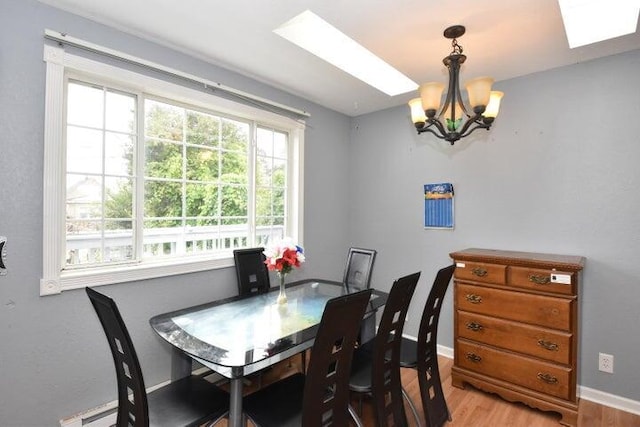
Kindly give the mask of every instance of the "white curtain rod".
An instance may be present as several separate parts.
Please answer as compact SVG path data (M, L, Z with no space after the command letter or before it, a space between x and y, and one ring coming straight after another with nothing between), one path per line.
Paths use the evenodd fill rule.
M233 95L246 101L250 101L259 105L272 107L298 115L302 117L310 117L309 112L291 107L226 86L220 83L201 78L191 74L187 73L149 61L115 50L111 49L69 36L67 34L47 29L45 29L45 39L53 40L57 42L110 57L167 74L176 77L203 85L205 89L218 90Z

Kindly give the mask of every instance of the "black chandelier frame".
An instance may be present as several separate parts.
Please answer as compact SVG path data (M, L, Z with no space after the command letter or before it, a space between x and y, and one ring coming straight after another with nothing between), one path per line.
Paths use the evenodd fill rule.
M486 109L486 105L473 106L473 115L468 112L460 93L459 78L460 66L465 62L467 57L463 53L463 48L457 43L457 38L462 36L466 30L463 25L454 25L444 30L444 37L452 40L452 52L442 60L449 73L449 80L446 99L438 115L435 109L425 109L426 122L416 122L415 126L418 133L430 132L438 138L448 141L452 146L458 140L469 135L477 129L484 129L489 130L495 118L482 116ZM461 129L457 130L456 122L461 121L455 119L458 105L467 119ZM445 127L440 119L446 112L450 105L451 117L444 117L447 127Z

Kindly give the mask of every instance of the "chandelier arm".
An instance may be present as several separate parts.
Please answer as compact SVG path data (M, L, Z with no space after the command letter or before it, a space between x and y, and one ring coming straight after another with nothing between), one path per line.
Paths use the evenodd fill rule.
M428 132L431 133L440 139L446 140L446 137L438 133L432 129L428 127L427 128L423 128L418 130L418 133Z
M444 127L440 121L436 119L428 119L429 125L421 128L417 129L418 134L425 132L430 132L438 138L448 141L452 145L454 145L454 142L460 139L462 135L458 132L448 132ZM433 125L437 129L430 129Z
M461 107L462 111L468 118L472 117L468 112L462 97L461 95L460 88L459 75L460 65L461 64L456 61L457 67L455 71L455 83L454 88L458 102L459 106ZM451 107L455 109L455 106Z
M484 129L489 130L489 129L491 125L490 124L488 125L481 122L478 120L482 117L480 116L476 116L473 120L469 120L463 127L463 128L460 133L460 138L465 137L469 135L474 131L478 129ZM474 124L477 126L470 128L472 124Z
M468 117L472 117L467 110L462 98L459 85L459 77L460 65L465 62L466 58L465 55L452 52L453 53L443 59L443 62L446 66L449 72L449 81L445 100L439 112L436 117L439 119L446 113L449 106L451 106L450 113L451 113L451 117L444 117L445 121L448 118L452 121L455 121L456 110L459 105L463 113Z
M456 98L457 94L455 89L456 75L456 67L459 68L459 64L456 57L452 54L443 59L443 63L447 66L448 70L449 78L448 86L445 100L437 117L438 120L446 113L449 105L455 105ZM451 110L452 117L449 118L453 120L455 110ZM444 117L445 120L448 117Z
M437 136L442 139L447 139L448 132L447 131L442 124L440 120L431 118L432 119L428 119L429 125L427 128L432 127L430 126L435 126L440 133L441 136L440 136L432 130L429 130Z

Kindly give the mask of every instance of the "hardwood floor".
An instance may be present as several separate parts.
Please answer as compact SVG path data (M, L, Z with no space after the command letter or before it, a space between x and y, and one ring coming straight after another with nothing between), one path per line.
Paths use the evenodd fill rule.
M560 414L539 411L522 404L505 401L496 395L485 393L467 385L464 390L452 387L450 374L453 360L440 356L439 361L444 393L453 419L444 427L559 427ZM583 427L640 427L640 416L597 404L586 400L580 400L578 426ZM412 369L402 369L402 382L407 392L417 407L422 426L425 422L420 401L420 395L416 371ZM263 385L297 371L299 367L295 364L291 365L285 362L267 371L262 376ZM364 398L362 420L365 427L373 426L373 414L368 399ZM416 426L415 420L408 406L405 404L409 426ZM253 391L257 385L253 384L244 388L247 394ZM226 426L226 421L221 421L218 426ZM357 400L353 400L353 406L357 409Z

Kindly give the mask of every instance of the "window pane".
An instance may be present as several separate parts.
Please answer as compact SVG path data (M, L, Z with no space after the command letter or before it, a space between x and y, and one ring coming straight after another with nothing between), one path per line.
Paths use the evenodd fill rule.
M246 217L247 213L247 208L248 192L247 187L241 186L234 186L226 185L222 187L222 217L237 217L239 216Z
M133 225L131 221L105 221L105 245L103 257L103 262L120 262L134 259L133 231L132 230Z
M96 173L100 174L103 170L102 157L103 152L102 145L103 132L98 130L93 130L69 126L67 129L67 171L72 172Z
M242 236L247 236L247 231L246 218L225 218L221 220L222 227L223 231L225 228L228 232L233 231L236 233L240 231ZM238 227L239 224L242 227Z
M162 219L158 220L144 221L143 240L143 257L160 257L169 256L173 254L177 254L177 242L181 239L182 229L182 221L173 219Z
M188 219L186 222L187 226L192 227L209 227L211 232L215 231L217 226L219 225L219 219L213 218L200 218L198 219Z
M288 134L268 128L258 128L257 134L258 138L255 176L256 180L256 243L261 244L271 239L285 236L286 201L287 168L288 162Z
M105 174L133 176L133 171L134 136L126 135L107 132L105 136Z
M256 216L260 217L272 215L272 192L270 188L259 187L256 191Z
M145 232L151 229L151 233L146 233L146 236L151 237L154 235L162 234L163 230L159 230L157 229L172 228L182 227L182 220L158 219L154 220L144 220L144 226ZM156 231L152 230L156 229ZM147 240L145 237L145 241Z
M258 156L256 160L256 172L255 170L256 185L261 186L271 186L271 181L272 159L266 157Z
M272 157L274 152L273 149L273 132L270 130L262 128L258 128L257 133L257 151L259 156Z
M286 184L286 161L282 160L274 160L273 164L272 177L272 186L284 187Z
M134 247L134 182L131 177L134 171L136 96L102 87L69 82L67 103L66 162L67 171L66 176L65 210L66 218L66 241L65 260L67 266L89 266L106 263L127 261L135 258Z
M285 212L285 193L284 189L278 188L280 189L274 189L273 194L273 215L284 216Z
M147 137L151 137L175 141L183 141L184 113L184 109L163 103L151 100L145 100L145 131Z
M217 181L218 177L218 170L220 151L206 148L192 147L187 147L187 168L186 175L187 179L195 181Z
M162 178L181 178L183 173L182 146L174 143L153 141L148 139L145 149L145 175L149 177Z
M117 218L130 220L133 216L133 180L125 178L105 178L105 218ZM132 221L128 221L130 225Z
M287 158L287 135L281 132L274 132L274 140L273 138L274 146L274 157L285 159Z
M94 264L102 261L102 221L67 221L66 226L67 235L66 240L66 264L71 265Z
M222 159L222 172L221 180L226 183L237 183L246 184L248 180L248 166L246 153L230 152L224 152Z
M239 122L226 119L222 119L222 149L237 151L245 153L247 152L248 143L249 127L248 123Z
M215 147L219 146L220 122L220 118L204 113L193 111L187 111L187 137L186 142L191 144L204 145Z
M144 218L169 218L182 217L182 184L173 182L159 181L147 181L145 185Z
M187 209L186 216L191 217L197 217L199 216L210 217L219 215L218 190L218 185L190 183L186 185L187 194L186 195Z
M136 111L135 109L136 97L132 95L109 91L106 94L106 113L105 117L106 123L105 127L109 130L127 133L131 133L135 131L135 125Z
M67 174L66 179L67 186L66 189L66 217L70 219L102 218L102 178L99 176L95 176L71 174ZM76 227L81 227L82 223L75 226L76 231L81 231Z
M94 87L88 85L71 82L68 84L67 105L67 123L82 126L97 128L103 128L103 111L104 104L103 89Z
M144 126L138 126L137 95L114 88L71 81L67 84L66 161L66 195L65 204L67 245L65 255L69 266L99 266L106 263L122 263L152 257L184 256L235 249L257 243L264 244L272 236L284 236L288 158L288 133L266 127L256 126L255 122L232 118L194 108L185 107L183 98L179 101L144 99ZM137 202L142 204L142 224L136 222ZM136 254L136 235L141 239L143 254ZM142 160L143 177L137 179L137 160ZM143 159L138 159L139 143L144 143ZM255 131L258 136L257 146L251 143ZM258 225L255 232L250 226L255 221ZM256 206L249 207L249 200L255 200ZM256 170L249 160L255 158Z

